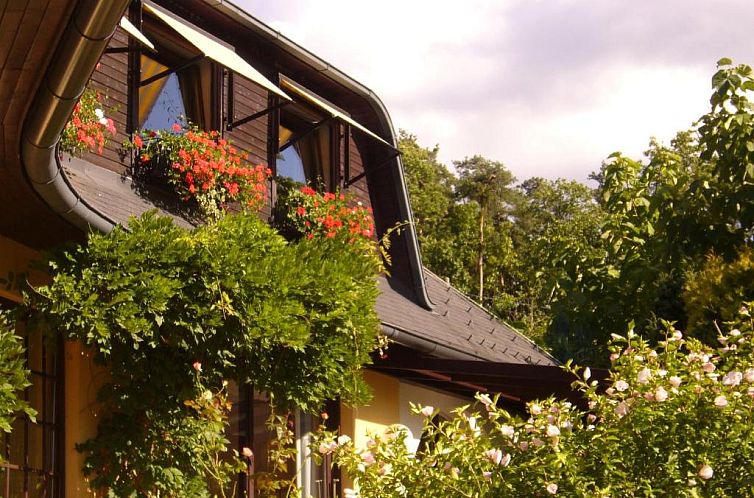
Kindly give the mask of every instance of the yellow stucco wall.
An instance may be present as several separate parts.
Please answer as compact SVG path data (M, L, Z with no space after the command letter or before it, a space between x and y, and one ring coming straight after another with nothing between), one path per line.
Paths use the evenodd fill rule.
M41 282L43 279L41 272L30 270L30 263L34 260L38 259L39 254L31 249L6 237L0 235L0 296L15 302L21 302L21 286L27 278L34 284Z
M391 425L400 424L408 430L407 444L411 450L415 450L421 436L422 418L410 413L409 402L434 406L438 412L448 417L453 409L468 404L471 400L432 389L368 370L364 374L365 379L372 388L374 396L369 405L355 408L341 406L341 433L350 436L357 448L365 448L370 434L381 434ZM343 476L343 488L355 487L353 481L347 476Z
M402 381L393 377L367 370L364 375L366 381L372 387L374 396L369 405L353 408L342 406L341 411L341 432L352 437L357 447L364 447L370 434L381 433L391 425L400 424L409 429L409 437L419 438L421 434L422 417L411 414L409 403L434 406L437 412L448 418L455 408L470 403L472 400L409 382Z
M364 375L365 379L372 389L374 396L369 405L358 407L343 407L341 414L342 431L352 437L357 446L365 446L369 433L381 433L389 426L398 422L400 416L399 393L399 381L395 378L367 370Z
M107 377L102 368L95 365L90 354L80 343L66 341L64 348L64 428L65 498L76 498L93 496L81 472L83 457L75 448L76 444L83 442L96 434L97 418L96 392ZM21 285L27 280L33 285L43 284L48 278L45 274L30 267L31 263L39 258L39 253L0 234L0 280L0 296L15 302L21 302Z
M94 495L90 491L81 471L85 459L75 448L76 444L83 442L96 435L96 430L99 416L96 395L98 390L106 379L106 374L101 367L94 364L91 353L78 342L67 341L64 348L65 388L65 425L64 429L65 437L65 498L76 498Z

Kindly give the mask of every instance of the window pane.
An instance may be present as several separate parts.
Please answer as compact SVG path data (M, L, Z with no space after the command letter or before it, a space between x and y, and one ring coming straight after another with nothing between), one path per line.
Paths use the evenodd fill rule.
M22 466L25 460L25 445L24 440L25 418L17 418L12 425L12 431L10 435L9 454L8 462L15 465Z
M41 470L43 467L43 430L42 426L35 424L28 424L28 464L32 469Z
M268 461L268 454L270 434L266 426L266 422L270 414L269 402L264 394L255 392L252 403L253 425L253 445L252 449L255 456L255 472L264 472L269 470Z
M306 177L303 163L295 145L293 145L285 149L278 155L276 164L277 168L277 175L282 177L289 178L297 182L306 183Z
M293 106L281 114L281 125L279 129L279 147L292 143L277 155L276 166L276 172L278 176L289 178L295 181L323 187L327 191L334 191L336 180L333 173L332 162L332 146L331 127L327 124L319 124L321 117L308 115L303 108Z
M142 128L156 130L170 129L175 122L180 124L184 122L186 113L178 77L175 73L166 77L161 89L155 98L153 104L141 126ZM159 80L143 88L143 90L149 90L151 86L159 83ZM140 94L140 108L142 102Z

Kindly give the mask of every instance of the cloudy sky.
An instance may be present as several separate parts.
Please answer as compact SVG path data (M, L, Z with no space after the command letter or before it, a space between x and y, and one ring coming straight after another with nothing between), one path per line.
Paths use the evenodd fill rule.
M607 155L618 150L639 159L651 135L665 141L706 112L715 62L724 55L742 63L754 64L754 0L234 0L239 6L374 90L384 100L396 127L413 132L424 146L440 145L440 158L446 163L477 153L505 163L520 180L533 176L560 177L585 180Z

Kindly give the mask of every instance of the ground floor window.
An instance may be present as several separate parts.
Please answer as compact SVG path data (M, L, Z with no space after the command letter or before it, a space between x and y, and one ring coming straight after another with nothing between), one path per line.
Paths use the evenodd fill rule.
M232 382L229 394L233 402L228 431L228 437L232 446L239 451L245 447L252 449L254 455L253 464L249 470L253 473L263 473L269 471L268 454L271 436L267 423L270 413L269 400L264 393L256 391L250 386L238 386ZM309 436L319 422L319 418L298 412L288 421L296 433L296 442L297 456L296 461L289 463L288 478L295 479L297 485L302 492L302 496L309 496L313 498L333 498L340 495L340 482L329 470L329 461L319 466L315 465L309 455ZM254 498L259 496L253 480L243 474L239 476L238 498ZM338 403L334 403L330 409L334 412Z
M36 422L31 422L26 416L20 417L14 422L12 433L4 435L3 455L4 463L0 464L0 498L62 498L61 442L62 438L62 379L60 365L60 344L47 340L36 334L28 334L21 325L18 332L23 337L26 348L26 361L31 374L32 385L24 391L23 396L38 413Z

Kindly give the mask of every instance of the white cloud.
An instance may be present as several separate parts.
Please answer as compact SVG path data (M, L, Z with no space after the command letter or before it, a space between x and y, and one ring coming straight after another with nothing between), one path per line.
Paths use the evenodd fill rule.
M619 150L638 158L652 135L666 141L706 111L710 80L716 58L729 55L741 62L754 62L754 35L747 21L754 18L754 2L743 0L670 0L659 2L648 0L496 0L444 1L414 0L369 2L349 0L284 1L238 0L239 5L372 89L385 101L395 125L415 133L424 145L440 144L440 158L447 163L477 153L505 162L520 180L535 175L585 179L609 153Z

